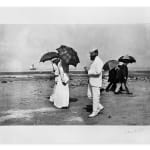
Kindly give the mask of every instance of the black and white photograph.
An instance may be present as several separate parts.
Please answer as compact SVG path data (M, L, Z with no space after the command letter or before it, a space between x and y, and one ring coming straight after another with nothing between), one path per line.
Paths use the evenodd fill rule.
M0 8L0 12L11 18L11 14L18 14L16 21L11 23L6 20L0 24L0 126L50 126L48 127L57 126L120 126L150 126L150 30L150 8L137 8L131 7L121 8L106 8L102 7L90 8L69 8L12 8ZM32 21L33 15L34 14L36 22Z
M0 125L150 125L150 81L150 64L149 62L150 54L149 50L150 46L150 24L145 23L141 24L1 24L0 27Z

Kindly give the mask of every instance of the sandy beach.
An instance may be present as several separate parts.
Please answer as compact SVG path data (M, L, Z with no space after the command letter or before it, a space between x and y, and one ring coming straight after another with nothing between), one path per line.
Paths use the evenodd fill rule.
M150 81L148 77L141 77L138 79L134 74L134 78L130 79L128 83L128 87L133 94L131 95L124 94L116 95L111 92L103 92L101 96L101 102L105 108L103 112L94 118L88 118L88 116L91 111L92 105L91 107L92 102L88 99L86 95L87 89L87 78L83 76L83 77L76 75L71 77L70 86L70 105L69 109L58 109L54 107L49 101L49 97L52 92L54 81L47 78L10 78L6 77L0 78L0 125L150 125Z

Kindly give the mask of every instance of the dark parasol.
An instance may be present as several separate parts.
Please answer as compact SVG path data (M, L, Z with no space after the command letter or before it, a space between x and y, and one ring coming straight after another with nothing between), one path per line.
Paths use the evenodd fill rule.
M49 52L45 54L41 57L40 62L43 62L52 60L54 58L59 58L59 54L56 52Z
M119 65L119 62L116 60L110 60L108 61L104 64L103 69L106 71L110 71L115 68L115 67Z
M60 57L66 64L75 66L76 67L79 62L80 64L80 61L77 53L73 48L63 45L60 46L60 47L56 49L58 52Z

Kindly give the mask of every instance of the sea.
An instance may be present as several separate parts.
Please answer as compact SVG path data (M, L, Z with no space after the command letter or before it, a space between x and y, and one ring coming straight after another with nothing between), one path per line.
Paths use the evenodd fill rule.
M42 79L53 79L54 77L54 75L52 71L26 71L24 72L0 72L0 80L7 79L39 79L37 78ZM144 80L149 79L150 81L150 70L129 70L129 79L133 79L137 80L139 79ZM78 78L76 77L83 78L87 78L87 74L83 71L70 71L69 74L70 78ZM108 78L108 72L103 72L103 78L104 80Z

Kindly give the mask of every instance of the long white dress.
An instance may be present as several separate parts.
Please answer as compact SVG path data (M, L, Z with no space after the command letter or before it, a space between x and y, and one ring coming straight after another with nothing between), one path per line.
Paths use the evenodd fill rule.
M55 77L55 83L52 94L51 95L49 100L50 102L54 102L54 96L56 87L58 80L59 71L57 66L54 62L52 65L53 65L53 69Z
M68 107L69 105L69 84L68 86L69 79L68 75L65 73L62 67L61 62L59 62L58 66L59 74L57 78L57 83L55 87L55 91L53 96L54 104L57 108ZM64 83L67 85L62 84Z

